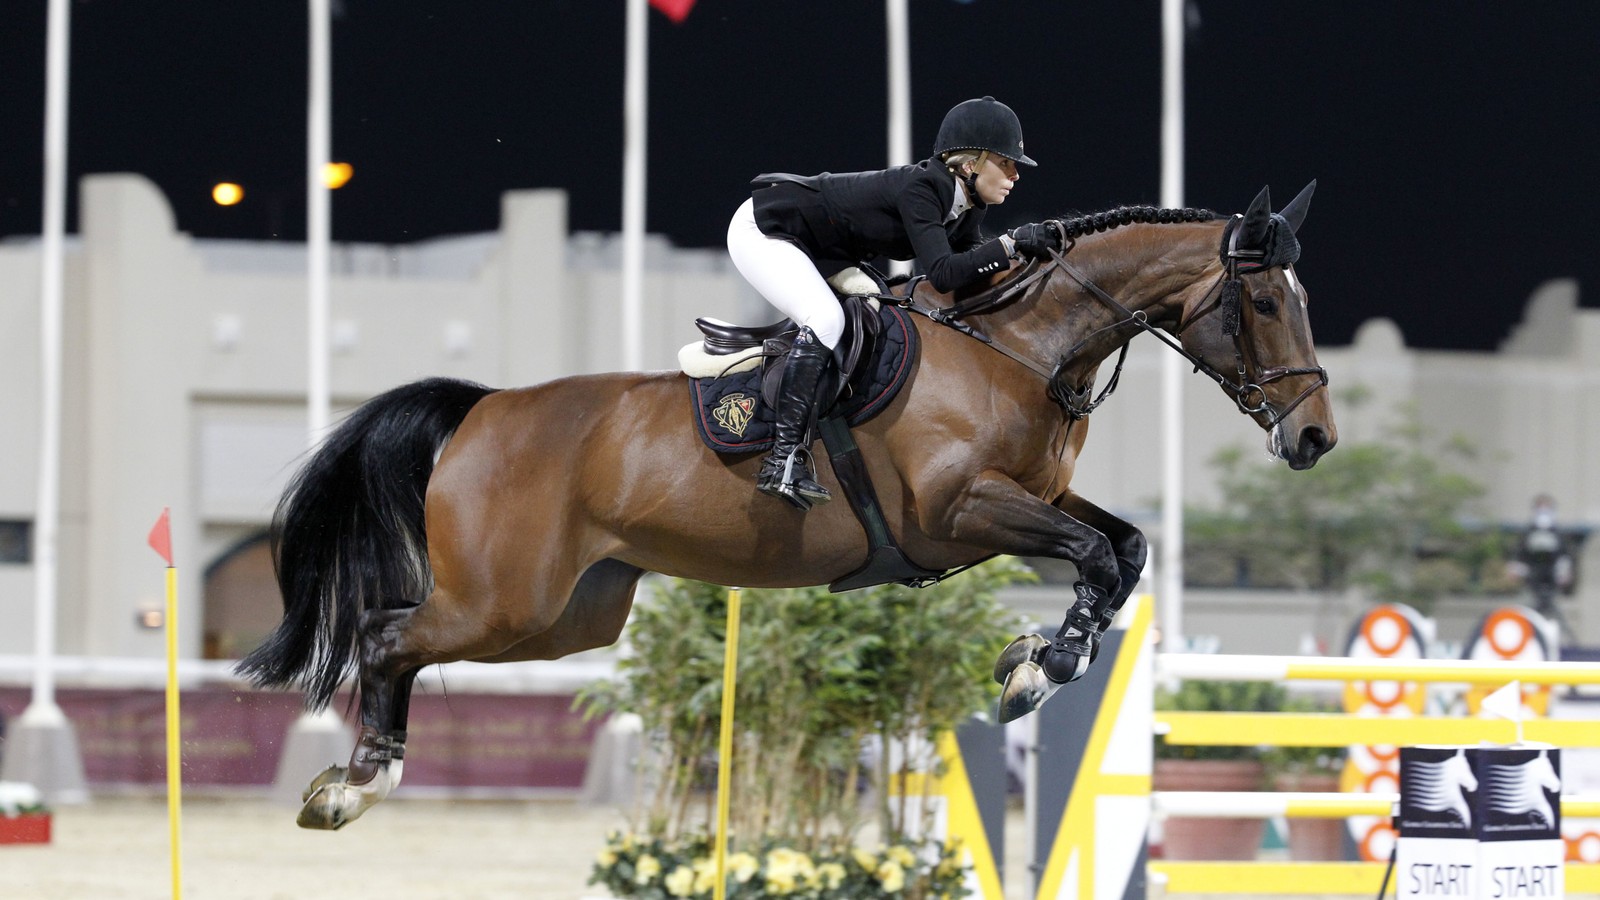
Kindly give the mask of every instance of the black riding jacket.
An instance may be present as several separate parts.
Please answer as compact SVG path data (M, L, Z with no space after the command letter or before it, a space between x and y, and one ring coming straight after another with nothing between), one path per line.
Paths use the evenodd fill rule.
M986 207L979 201L948 224L944 221L953 206L957 184L944 163L931 159L912 165L867 172L799 176L783 173L762 174L752 182L756 224L765 235L789 239L808 253L824 276L881 256L899 260L915 259L936 290L946 292L1006 269L1010 265L1002 241L984 241L979 229Z

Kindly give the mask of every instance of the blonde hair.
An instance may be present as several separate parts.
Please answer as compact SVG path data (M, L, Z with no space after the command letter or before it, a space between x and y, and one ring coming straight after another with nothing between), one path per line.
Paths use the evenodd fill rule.
M953 172L959 174L961 167L965 164L971 162L975 170L988 155L989 151L985 150L954 150L946 152L940 160Z

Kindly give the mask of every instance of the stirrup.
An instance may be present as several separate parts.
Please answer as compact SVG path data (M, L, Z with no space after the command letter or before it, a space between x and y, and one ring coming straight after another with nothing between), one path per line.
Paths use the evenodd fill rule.
M815 505L831 501L831 493L816 480L814 462L809 451L804 448L797 448L786 461L782 483L782 489L804 498ZM797 461L802 455L806 461L797 465Z
M811 501L794 489L794 485L778 483L780 484L758 483L758 490L765 494L783 499L802 511L809 511L813 505Z
M764 460L761 472L757 475L757 488L763 493L782 498L803 511L811 509L813 505L829 502L831 494L812 477L808 466L799 466L800 475L796 478L796 457L803 453L809 458L809 452L802 448L797 448L782 463L781 474L772 470L779 465L771 456Z

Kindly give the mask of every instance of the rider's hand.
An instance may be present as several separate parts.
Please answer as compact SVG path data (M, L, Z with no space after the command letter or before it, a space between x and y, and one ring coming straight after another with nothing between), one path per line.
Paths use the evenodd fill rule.
M1061 235L1053 222L1023 224L1009 233L1014 242L1017 252L1032 259L1041 259L1048 258L1053 250L1059 250L1061 246Z

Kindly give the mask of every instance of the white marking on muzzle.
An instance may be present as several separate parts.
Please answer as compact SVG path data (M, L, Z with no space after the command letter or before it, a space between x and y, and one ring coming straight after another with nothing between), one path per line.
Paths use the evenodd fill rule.
M1280 422L1271 429L1268 434L1267 447L1270 457L1278 460L1287 461L1288 443L1283 424Z

